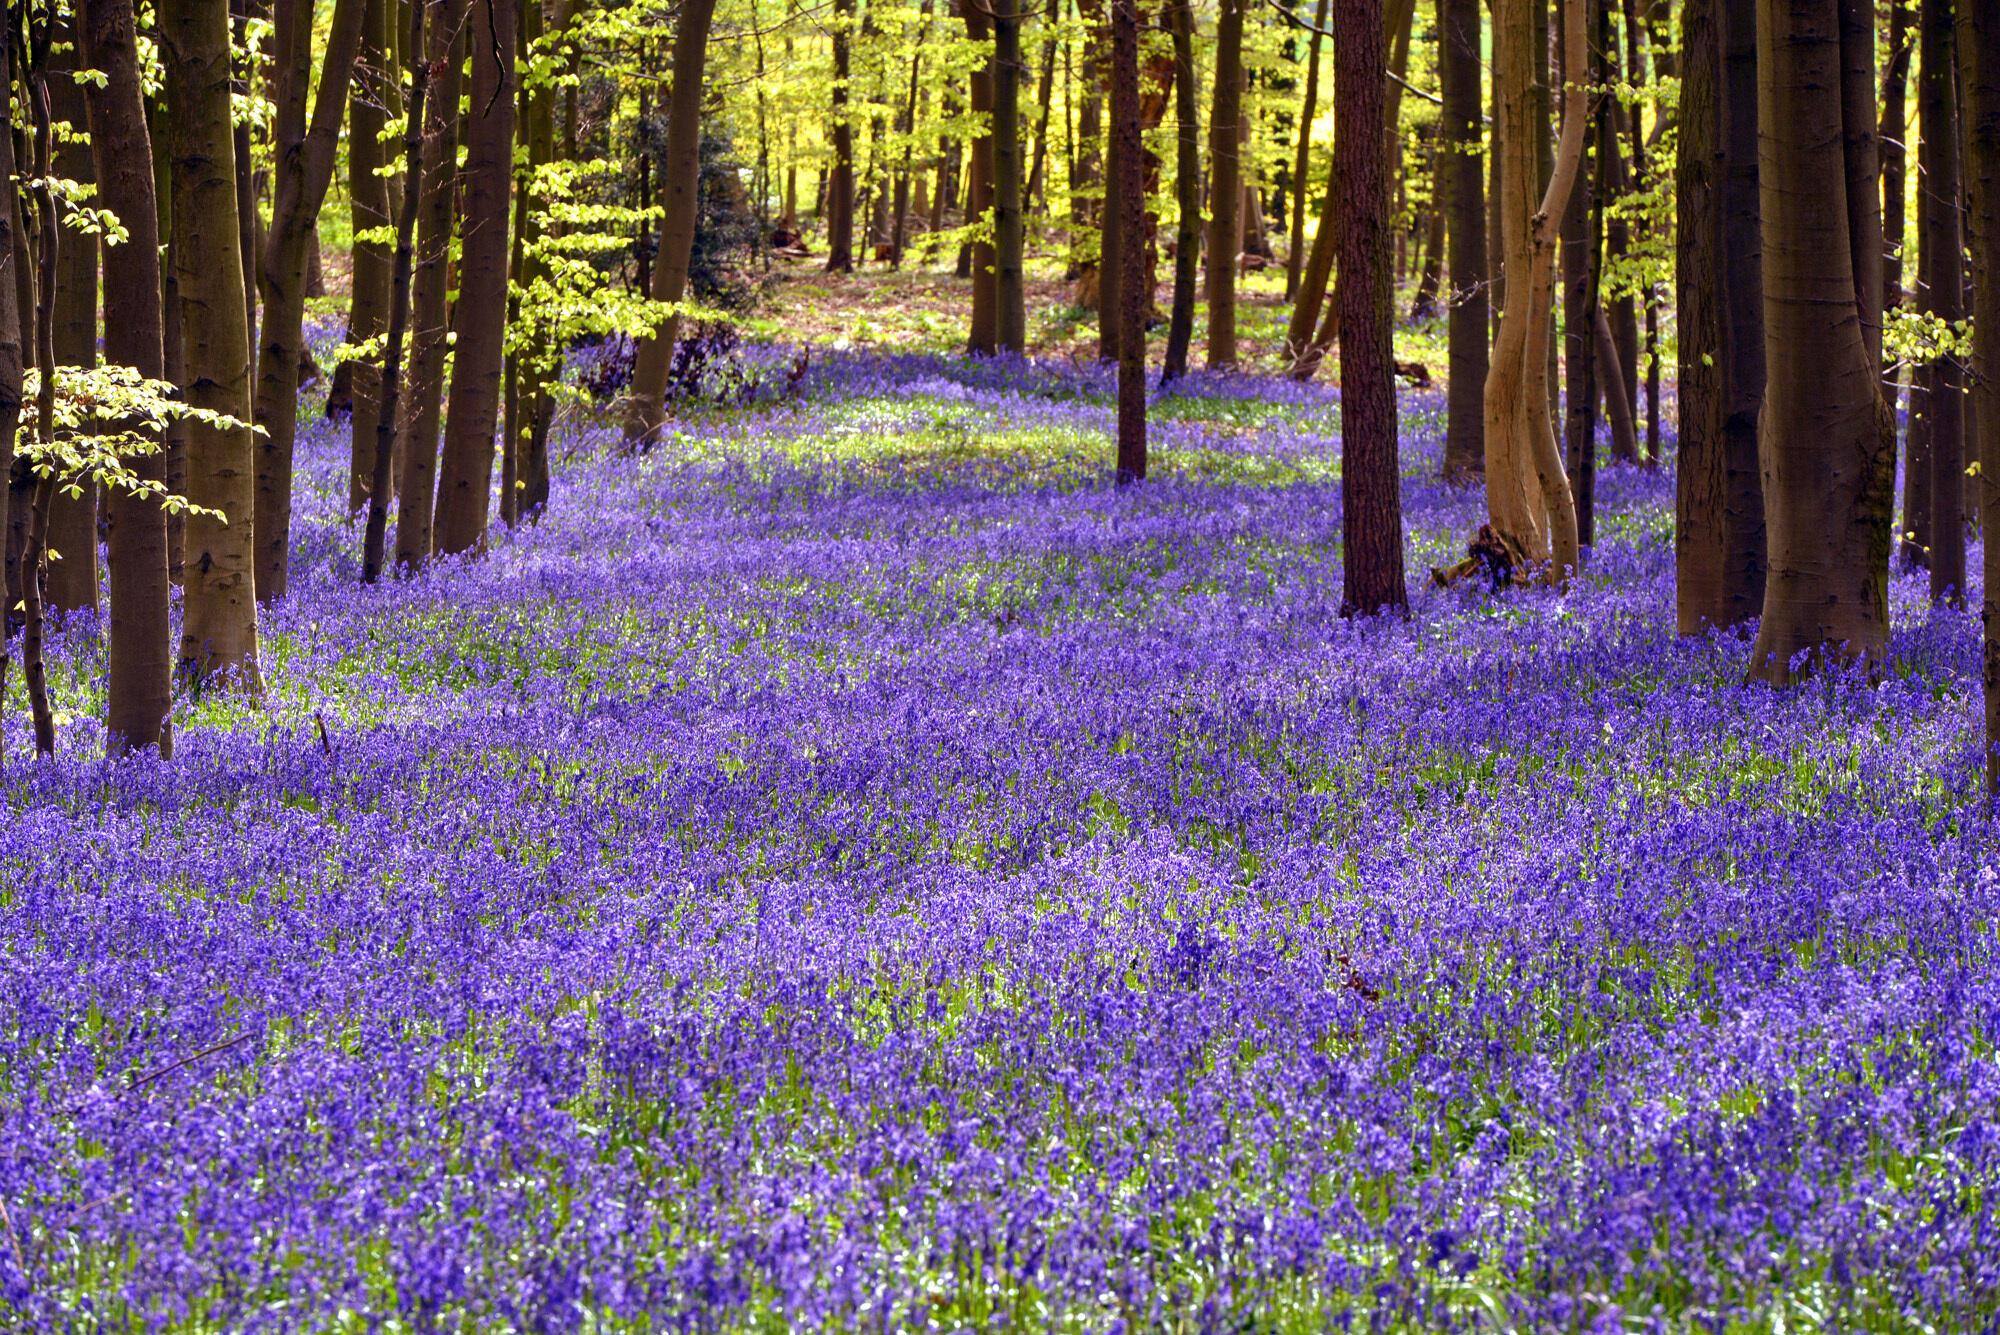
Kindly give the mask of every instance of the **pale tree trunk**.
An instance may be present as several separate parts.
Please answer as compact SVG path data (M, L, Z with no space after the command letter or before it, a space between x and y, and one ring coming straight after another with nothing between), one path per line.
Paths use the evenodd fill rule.
M1227 368L1236 366L1236 261L1242 246L1242 187L1240 129L1244 111L1242 50L1246 0L1220 0L1214 85L1209 130L1210 168L1210 213L1206 253L1206 281L1208 304L1207 353L1210 367Z
M1501 156L1503 253L1510 289L1485 388L1484 451L1490 527L1513 563L1547 568L1547 578L1561 583L1578 567L1579 545L1575 508L1551 422L1548 362L1557 227L1579 172L1587 126L1588 89L1579 81L1567 87L1562 139L1546 191L1537 202L1536 89L1533 0L1495 0L1495 75L1502 120L1498 130ZM1569 67L1582 69L1588 56L1582 4L1567 9L1563 41Z
M1842 0L1760 0L1757 10L1763 282L1767 379L1761 439L1769 564L1763 612L1750 666L1750 677L1780 685L1792 679L1798 665L1828 659L1881 665L1887 650L1887 587L1894 458L1894 424L1878 388L1879 349L1869 343L1866 311L1879 297L1879 245L1872 272L1856 264L1849 185L1859 175L1871 209L1878 184L1871 151L1865 176L1852 169L1859 136L1845 112L1867 113L1869 141L1874 131L1871 75L1865 100L1843 88Z
M105 79L86 88L93 156L97 170L100 203L120 216L128 238L105 252L105 356L112 365L128 365L154 380L164 378L160 265L151 144L147 133L132 0L85 0L78 23L83 61ZM147 750L170 751L171 646L165 522L158 500L120 488L107 495L110 624L107 741L111 755ZM165 485L164 459L153 454L134 456L129 465L140 481Z
M416 569L431 557L444 365L449 328L448 297L459 119L458 108L466 52L465 23L467 0L444 0L442 10L433 16L426 46L435 84L425 106L419 233L413 280L411 354L400 406L401 467L395 561L400 568Z
M282 597L287 590L293 460L297 420L299 367L304 351L303 323L310 247L317 235L317 219L334 166L338 135L366 7L365 0L336 0L309 122L307 116L314 6L309 0L276 0L273 16L274 160L272 216L257 274L262 310L255 396L255 423L263 430L256 447L254 538L257 554L253 581L259 598L268 602ZM108 317L111 264L108 247L106 259Z
M1968 3L1958 8L1958 45L1965 124L1965 187L1974 279L1972 375L1974 440L1972 451L1980 466L1976 488L1984 542L1982 561L1982 669L1986 790L1989 796L2000 793L2000 15L1991 4Z
M186 495L196 508L186 518L184 530L184 615L176 676L195 693L221 684L257 695L261 690L254 577L254 438L247 424L251 413L249 331L238 226L228 0L162 0L160 32L173 128L173 261L178 272L187 397L193 407L226 415L246 425L226 428L192 421L187 427Z
M1103 213L1107 235L1115 228L1119 235L1116 322L1119 327L1116 477L1121 484L1142 481L1147 473L1146 403L1142 232L1144 228L1144 201L1139 96L1139 19L1136 0L1111 0L1112 54L1110 73L1113 171Z
M674 49L674 76L664 168L665 220L651 297L660 302L678 303L685 297L699 202L700 111L709 34L714 11L714 0L685 0L681 8ZM664 422L664 396L680 320L675 314L638 347L631 398L625 411L624 434L628 442L651 442Z
M1390 255L1388 136L1384 133L1386 100L1382 0L1341 0L1335 31L1335 101L1337 118L1352 131L1340 137L1334 172L1353 205L1344 211L1336 295L1343 333L1340 346L1343 533L1343 615L1407 610L1397 436Z
M458 320L441 463L434 535L435 549L443 555L483 551L487 541L503 363L509 248L508 232L515 105L516 0L483 0L472 6L470 105L466 135Z

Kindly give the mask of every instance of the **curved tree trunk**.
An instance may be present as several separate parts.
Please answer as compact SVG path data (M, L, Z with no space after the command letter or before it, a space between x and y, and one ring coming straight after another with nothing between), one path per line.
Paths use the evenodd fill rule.
M1856 133L1834 134L1846 110L1863 110L1842 82L1842 10L1851 0L1760 0L1757 12L1761 142L1760 181L1767 379L1761 442L1769 556L1764 605L1749 675L1778 685L1792 680L1797 663L1828 659L1881 663L1887 647L1887 572L1894 459L1894 425L1877 387L1880 349L1869 342L1868 310L1880 296L1879 269L1858 269L1851 223ZM1863 184L1870 207L1878 185L1871 151ZM1868 105L1868 135L1872 141L1874 117Z
M128 238L105 252L105 355L111 364L128 365L156 381L164 376L160 264L151 147L147 132L131 0L85 0L78 24L84 61L105 78L85 91L101 202L123 220ZM147 750L169 751L170 667L169 591L164 513L156 499L119 489L107 496L110 624L107 742L112 755ZM155 454L135 457L129 466L142 481L165 484L164 458Z
M196 507L221 513L222 519L190 510L184 526L184 615L176 676L195 693L221 682L255 694L261 691L252 539L254 438L247 424L251 409L249 326L242 276L233 126L228 0L162 0L160 29L173 131L173 261L178 273L187 394L190 405L247 423L230 429L191 421L187 426L186 496Z
M333 171L337 140L366 7L365 0L336 0L309 122L306 116L314 6L309 0L276 0L273 16L274 163L272 216L257 274L262 311L254 419L263 432L257 443L253 536L257 552L254 581L258 597L266 602L282 598L288 586L293 451L296 433L300 363L305 351L303 328L310 248L317 236L317 219ZM107 318L110 304L110 255L106 250Z
M1285 297L1287 301L1295 300L1301 284L1307 247L1304 237L1307 186L1310 176L1312 131L1318 108L1322 31L1327 25L1329 0L1318 0L1313 32L1310 37L1307 79L1299 124L1292 177Z
M674 78L664 168L665 214L659 257L654 273L653 300L673 304L685 298L695 228L699 213L700 109L714 0L684 0L674 47ZM651 441L663 424L666 384L680 324L679 315L672 315L648 338L641 341L637 351L632 392L627 407L624 432L627 441Z
M508 230L515 109L516 0L483 0L472 6L470 108L467 127L457 329L441 463L434 538L437 552L451 554L482 551L487 540L503 363L509 248Z
M1344 335L1340 345L1343 532L1343 615L1407 609L1394 376L1388 142L1385 130L1385 83L1382 0L1341 0L1335 31L1335 101L1337 118L1353 131L1340 137L1335 170L1352 206L1344 211L1336 295Z

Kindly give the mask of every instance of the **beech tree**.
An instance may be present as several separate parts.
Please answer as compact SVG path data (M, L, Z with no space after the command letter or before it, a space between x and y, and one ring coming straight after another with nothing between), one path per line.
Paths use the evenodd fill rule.
M1982 669L1987 795L2000 794L2000 543L1992 536L2000 533L2000 16L1991 5L1968 3L1958 9L1957 49L1964 102L1965 191L1975 299L1972 360L1974 455L1980 465L1976 486L1982 531L1987 535L1982 554Z
M78 478L70 486L56 487L49 503L48 544L56 556L48 567L46 596L50 607L63 612L97 608L99 601L98 484L94 478ZM54 355L57 366L89 370L97 365L99 240L95 234L72 230L59 249L54 314ZM78 52L72 25L58 22L50 47L48 88L53 118L80 131L88 125L84 91L74 77ZM83 135L62 136L53 147L56 174L80 184L95 184L91 150Z
M1962 319L1964 298L1959 187L1960 128L1957 115L1955 35L1951 0L1922 0L1919 22L1921 71L1920 96L1921 131L1919 184L1921 309L1947 327ZM1934 602L1963 605L1965 590L1964 476L1966 459L1962 387L1955 350L1936 357L1918 369L1927 448L1930 594Z
M228 682L254 694L260 691L252 529L254 508L249 329L238 224L228 0L160 0L160 32L173 130L173 257L182 309L186 401L198 408L236 419L230 427L199 421L188 423L185 494L198 508L184 519L184 615L177 667L178 678L196 691L216 682Z
M1751 677L1776 684L1790 682L1800 662L1857 660L1879 665L1886 650L1888 562L1894 459L1894 421L1878 388L1880 317L1880 214L1871 235L1864 216L1878 209L1871 24L1843 23L1842 0L1759 0L1757 12L1764 313L1767 378L1760 437L1769 560L1763 608L1750 669ZM1853 78L1862 65L1855 48L1867 45L1866 80ZM1850 196L1857 180L1865 199Z
M1138 75L1139 19L1136 0L1110 0L1112 37L1110 62L1112 147L1111 189L1103 212L1107 243L1115 230L1118 265L1116 319L1118 330L1117 420L1116 476L1121 483L1143 481L1148 466L1144 326L1147 293L1143 289L1144 261L1141 244L1144 228L1144 203Z
M515 111L516 6L513 0L484 0L472 5L470 104L467 118L458 314L436 506L434 541L438 553L455 554L482 550L487 540L504 352L509 258L508 227Z
M1384 129L1386 87L1382 0L1341 0L1335 28L1335 113L1348 132L1339 136L1334 173L1351 204L1344 210L1336 294L1343 332L1340 344L1344 614L1364 614L1407 609L1394 375L1388 141Z
M1239 139L1243 116L1243 37L1247 0L1220 0L1220 17L1216 36L1214 86L1209 132L1210 155L1210 209L1206 273L1208 297L1208 362L1213 367L1227 368L1236 365L1236 268L1242 245L1243 196L1239 154Z
M1449 272L1447 419L1443 470L1447 477L1464 477L1483 468L1483 395L1488 366L1487 327L1489 315L1481 113L1480 8L1477 0L1436 0L1442 103L1439 150L1443 165L1438 177L1444 196L1437 204L1445 218L1450 255Z

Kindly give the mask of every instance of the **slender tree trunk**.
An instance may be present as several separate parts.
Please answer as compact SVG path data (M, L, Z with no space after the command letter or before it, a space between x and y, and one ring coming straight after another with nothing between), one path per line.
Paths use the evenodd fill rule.
M1958 7L1958 45L1965 119L1965 188L1974 280L1972 375L1974 454L1981 466L1976 486L1982 533L1982 664L1986 790L1989 797L2000 792L2000 14L1992 5L1969 3Z
M515 112L515 0L485 0L472 6L470 105L467 122L458 318L436 507L434 543L440 554L482 551L487 541L498 412L502 382L509 245L508 228Z
M274 0L274 169L272 215L257 276L262 308L254 418L264 434L258 438L253 533L257 556L253 582L259 598L268 602L284 597L287 587L293 457L297 418L299 366L305 351L303 328L310 244L316 238L318 214L333 171L338 135L365 12L364 0L336 0L309 122L306 115L314 9L310 0ZM106 248L107 321L110 314L111 258Z
M1884 312L1898 308L1902 302L1903 252L1906 222L1907 164L1906 136L1908 129L1907 88L1915 35L1910 28L1911 6L1901 0L1888 5L1890 57L1885 75L1878 139L1883 205L1884 257Z
M996 249L991 231L969 245L969 266L972 289L968 350L976 354L991 355L1000 349L1000 320ZM967 221L985 226L986 215L994 208L994 148L991 128L971 143ZM970 75L971 109L976 113L993 113L996 93L991 49ZM960 0L960 11L972 41L985 49L991 34L985 0Z
M252 527L254 504L254 438L247 424L251 414L249 322L243 285L233 124L228 0L161 0L161 36L173 133L173 254L181 300L187 395L192 407L232 417L246 425L225 428L194 421L187 428L187 497L196 507L185 520L184 615L176 676L194 692L225 683L254 695L260 692Z
M381 337L386 327L393 261L391 245L382 239L362 239L366 233L376 233L392 224L389 184L381 172L387 156L382 138L390 113L394 75L389 66L391 12L399 9L398 0L367 0L363 40L350 90L348 150L348 182L351 222L356 239L353 245L348 333L349 342L363 346ZM381 395L379 354L371 353L347 363L351 401L347 504L350 514L359 514L366 504Z
M413 277L411 355L401 406L402 454L395 561L400 568L416 569L430 558L442 403L444 361L448 347L448 297L459 119L458 108L467 43L464 35L467 0L443 0L443 8L434 14L425 47L435 83L424 108L419 240Z
M23 406L25 364L28 359L22 320L21 287L27 273L21 223L17 213L19 193L17 189L0 189L0 478L12 469ZM13 98L13 22L0 22L0 111L5 111L9 128L16 122ZM12 182L17 177L13 133L0 133L0 182ZM5 488L0 486L0 532L4 532L9 502ZM0 689L5 686L8 647L0 640Z
M1175 48L1175 91L1177 130L1176 184L1178 221L1172 306L1162 372L1163 382L1186 374L1193 325L1199 257L1201 247L1199 117L1193 47L1193 16L1191 0L1171 0L1168 15Z
M38 272L33 300L35 363L40 374L37 401L38 432L46 444L53 438L56 399L54 335L56 291L62 246L53 185L54 162L48 73L45 66L35 72L31 91L33 131ZM52 756L55 749L54 719L48 696L43 658L44 617L43 572L49 503L56 483L53 472L36 472L21 562L23 671L38 754Z
M1959 129L1956 104L1957 75L1952 0L1923 0L1920 14L1922 139L1920 190L1927 203L1921 253L1923 310L1950 325L1963 319L1964 280L1959 219ZM1956 356L1938 357L1924 368L1928 399L1931 532L1930 589L1933 602L1962 607L1965 595L1964 471L1965 457L1963 397Z
M409 55L409 92L403 138L404 182L398 209L386 342L379 378L382 394L376 442L372 453L368 513L364 538L362 582L373 583L380 578L385 560L388 509L396 450L405 339L411 311L415 226L423 195L422 182L425 105L431 71L424 40L427 14L435 10L442 22L449 0L411 0L405 48Z
M1311 146L1313 126L1318 110L1322 31L1327 27L1329 0L1318 0L1313 33L1310 37L1308 67L1303 106L1299 122L1291 191L1285 300L1296 300L1303 274L1306 251L1305 234L1306 186L1311 177Z
M1102 91L1108 84L1103 0L1077 0L1087 34L1081 97L1075 134L1078 141L1070 184L1070 214L1071 248L1068 277L1075 285L1075 305L1098 307L1100 255L1093 253L1096 248L1085 243L1085 238L1101 239L1106 137L1104 133Z
M246 346L253 355L257 346L256 270L259 247L259 219L255 145L252 123L247 117L233 122L232 131L235 164L238 243L245 292ZM230 0L232 43L232 96L241 99L251 98L249 22L251 18L268 18L269 0Z
M678 303L685 297L699 204L700 174L700 111L705 81L705 65L715 0L684 0L675 36L673 89L669 115L664 179L666 218L652 296L657 302ZM631 443L654 441L664 421L666 384L679 328L679 317L670 317L652 337L641 341L637 352L632 391L625 414L624 436Z
M1848 232L1852 272L1858 287L1856 298L1863 339L1879 365L1881 359L1883 243L1877 136L1875 33L1875 0L1839 0L1840 100ZM1893 473L1893 447L1889 463Z
M1465 478L1483 469L1483 395L1488 366L1489 275L1481 127L1480 9L1478 0L1437 0L1441 91L1440 150L1445 167L1439 177L1443 197L1437 205L1447 216L1451 287L1447 325L1448 358L1447 415L1444 472L1448 478Z
M1114 311L1119 330L1116 475L1121 484L1142 481L1147 473L1146 405L1142 234L1144 229L1138 67L1140 26L1136 0L1111 0L1111 89L1112 155L1115 166L1105 213L1107 238L1114 228L1119 234L1117 287L1121 298Z
M992 175L994 186L994 236L995 344L1000 352L1025 353L1024 234L1019 96L1021 65L1021 0L997 0L992 9L995 44L991 63L993 91Z
M1335 30L1335 102L1337 119L1350 130L1337 141L1335 174L1353 206L1343 212L1337 292L1343 335L1340 345L1344 616L1407 610L1392 338L1388 138L1385 132L1386 80L1382 0L1341 0Z
M1597 250L1592 224L1596 211L1592 164L1587 161L1581 167L1560 224L1563 321L1562 332L1564 391L1563 445L1565 462L1575 503L1580 546L1594 545L1594 484L1599 376L1613 369L1597 364L1595 330L1599 299ZM1566 19L1568 7L1580 8L1586 32L1597 29L1595 0L1556 0L1557 14ZM1558 81L1597 83L1596 72L1589 63L1578 69L1564 62L1558 63ZM1596 109L1594 103L1584 110L1593 123L1586 129L1586 157L1596 136Z
M853 234L855 203L853 128L850 120L851 32L854 19L854 0L835 0L832 33L834 80L832 92L832 145L834 158L828 185L828 272L851 273L854 267Z
M164 379L184 395L188 387L178 270L172 255L172 238L171 121L163 91L148 101L149 132L160 149L154 156L155 229L162 240L162 332ZM187 421L175 418L164 425L162 439L166 490L173 495L187 494ZM184 577L185 515L177 511L165 515L169 584L179 587Z
M1210 205L1206 273L1208 309L1207 349L1209 366L1229 369L1237 364L1236 331L1236 264L1242 248L1242 178L1239 142L1243 108L1242 44L1247 0L1220 0L1214 87L1209 133L1210 153Z
M71 496L67 487L57 487L50 503L48 539L54 555L48 571L47 594L50 606L62 612L97 608L99 597L98 487L94 481L82 482L79 495ZM97 364L99 243L95 237L71 231L60 249L55 311L54 354L58 366L89 368ZM84 91L69 74L75 67L74 34L65 30L56 39L69 49L51 51L49 90L53 116L81 131L87 124ZM78 182L94 183L95 173L89 146L75 137L55 145L56 174Z
M147 133L132 0L85 0L78 23L84 62L104 77L85 91L100 201L124 222L128 238L105 253L105 355L112 364L128 365L156 381L164 377L160 263L151 144ZM157 499L118 488L107 497L110 603L107 741L112 755L148 750L169 751L170 667L169 590L164 516ZM135 456L129 466L141 481L165 485L164 459L156 454Z
M1869 336L1870 309L1880 296L1878 223L1873 267L1857 261L1849 190L1858 176L1871 208L1879 184L1871 147L1861 145L1851 112L1867 111L1867 137L1874 135L1872 68L1863 98L1844 85L1845 0L1759 0L1757 13L1766 363L1768 370L1761 439L1769 557L1764 606L1750 669L1752 677L1778 684L1790 681L1801 658L1882 662L1887 643L1887 574L1894 457L1893 423L1877 386L1880 352ZM1855 172L1854 157L1865 156L1866 173Z
M1042 62L1038 80L1037 103L1039 110L1026 192L1026 208L1046 203L1046 171L1049 130L1053 101L1053 81L1056 53L1059 42L1056 27L1060 11L1060 0L1052 0L1048 13L1042 50Z

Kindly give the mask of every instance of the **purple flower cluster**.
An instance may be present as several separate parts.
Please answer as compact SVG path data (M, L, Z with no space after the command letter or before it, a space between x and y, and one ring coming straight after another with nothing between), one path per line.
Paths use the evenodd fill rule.
M1414 587L1410 621L1341 619L1337 393L1258 379L1193 377L1156 403L1157 478L1123 491L1107 486L1110 408L1098 369L855 354L816 357L795 392L693 423L637 460L581 427L564 434L552 509L479 560L364 589L344 508L345 443L319 427L304 438L295 595L266 618L267 712L215 697L182 706L174 762L103 763L82 705L55 762L6 770L0 874L0 1327L131 1330L1136 1330L1980 1328L2000 1313L2000 885L1994 824L1977 808L1976 623L1897 585L1896 670L1881 684L1836 675L1784 695L1739 685L1745 641L1673 637L1670 474L1608 467L1589 571L1567 594ZM1410 396L1405 458L1413 569L1457 555L1481 498L1435 482L1438 403ZM56 643L58 694L87 691L96 628L74 623Z

